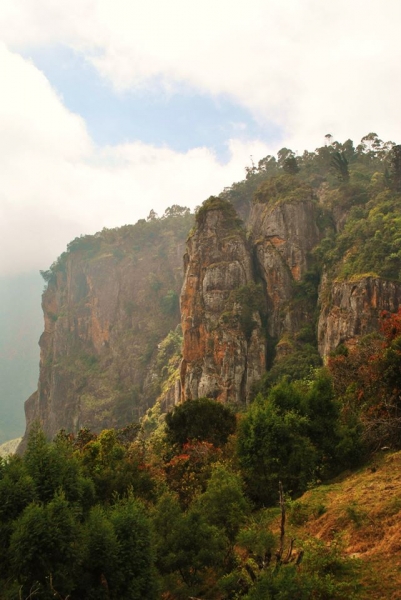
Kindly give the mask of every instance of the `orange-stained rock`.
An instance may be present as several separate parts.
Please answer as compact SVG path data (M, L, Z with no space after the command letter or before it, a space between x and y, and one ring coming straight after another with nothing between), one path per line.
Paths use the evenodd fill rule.
M38 389L26 402L27 432L34 421L39 421L48 437L52 437L62 428L74 432L84 425L96 431L106 427L121 426L138 419L155 400L160 391L155 382L154 364L159 344L169 332L179 326L179 295L182 284L182 259L185 249L185 241L192 219L185 218L185 222L180 225L180 216L157 222L157 237L148 233L153 225L145 222L115 230L110 230L76 241L75 247L65 254L50 280L42 299L45 326L40 341L41 356ZM174 400L177 392L172 381L172 390L164 389L164 405Z
M380 315L382 311L397 312L401 304L401 284L376 277L368 276L350 281L340 281L330 282L325 277L321 287L321 308L318 325L318 337L319 351L322 357L326 358L340 344L355 345L357 338L379 330L380 323Z
M246 298L256 290L255 277L252 261L252 252L246 240L245 231L239 222L232 207L217 199L210 199L207 203L207 208L198 218L197 228L187 241L186 270L181 296L181 319L183 334L183 358L181 368L182 401L204 396L211 397L223 402L243 403L249 399L252 384L260 378L265 369L265 336L262 330L260 312L247 307Z

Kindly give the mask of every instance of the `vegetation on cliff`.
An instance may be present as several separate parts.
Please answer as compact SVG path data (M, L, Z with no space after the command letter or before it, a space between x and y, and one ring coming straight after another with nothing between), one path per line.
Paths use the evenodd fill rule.
M203 203L196 212L195 219L198 226L200 228L204 225L207 215L211 211L216 211L223 217L220 223L220 227L225 230L242 230L244 225L241 219L239 218L237 213L231 202L230 202L221 196L219 197L212 196Z
M236 415L227 407L208 398L183 403L152 429L135 425L118 430L109 429L97 434L83 428L77 435L61 432L49 443L38 427L32 430L25 455L0 460L0 594L3 599L25 598L76 600L104 598L119 600L207 598L211 600L320 599L392 598L400 573L395 560L388 562L385 547L380 546L378 532L384 522L393 528L401 509L397 492L400 484L398 472L384 476L385 463L375 454L369 468L361 466L368 456L367 424L364 411L365 401L356 394L362 410L343 401L355 391L344 383L334 365L328 370L317 370L309 379L291 383L283 381L257 397L248 409ZM372 370L372 382L376 382L376 359L380 364L381 395L388 394L401 380L399 366L400 315L386 317L380 356L364 365ZM388 578L379 586L368 565L379 565L383 559ZM346 486L331 478L352 467L361 469ZM383 404L370 398L370 407L381 420ZM382 441L396 446L396 438L388 439L382 429ZM343 396L338 396L339 381L343 384ZM389 536L389 553L394 545ZM375 502L379 494L382 504Z
M42 341L44 357L41 394L56 373L60 404L71 406L70 388L78 389L81 406L92 407L96 417L94 431L76 426L72 433L60 432L52 443L34 426L25 455L0 461L0 595L6 599L165 599L256 600L392 598L400 568L375 554L382 522L395 529L391 553L399 551L399 476L392 474L388 497L383 492L382 505L371 507L370 486L380 495L376 471L399 463L399 454L380 459L382 448L401 448L401 312L383 312L381 331L363 324L372 334L360 339L365 308L378 311L377 298L366 298L323 369L317 349L316 322L324 304L347 318L354 308L337 303L331 294L332 281L358 282L375 276L400 283L401 259L400 232L401 148L370 133L356 148L350 140L341 145L328 136L326 146L298 157L287 148L247 169L246 179L207 201L197 211L191 245L209 220L214 223L206 239L208 263L200 261L199 247L187 294L198 312L186 313L187 362L196 354L189 384L209 382L216 398L217 364L224 374L225 392L235 386L244 397L244 372L267 362L268 370L248 396L249 404L222 405L207 397L190 400L163 416L174 400L167 400L177 381L182 338L178 323L178 296L181 279L174 271L177 257L166 263L183 239L192 218L187 210L172 206L160 220L153 214L137 225L81 238L46 273L47 333L56 331L63 343L55 353L46 336ZM247 219L252 204L255 211L278 211L256 242L237 215ZM98 311L100 293L111 299L117 285L120 294L104 320ZM368 573L368 564L386 568L389 578L381 587ZM296 241L284 237L294 224L286 222L290 214L300 214L304 229L294 226ZM284 208L311 204L314 212L291 213ZM123 291L128 270L135 271L135 284ZM73 303L67 304L66 280L72 281ZM306 231L313 232L314 248L302 243ZM356 469L346 490L341 481L351 469ZM195 285L210 267L199 297ZM135 418L157 399L140 424ZM134 425L114 430L111 426L126 423L134 416ZM207 301L213 320L203 321ZM105 322L114 314L119 315L110 328ZM253 352L243 355L257 338ZM200 373L204 358L208 368ZM397 292L392 300L397 311ZM91 295L96 283L99 294Z
M170 376L168 361L177 350L167 349L168 344L179 336L179 295L182 283L182 261L187 233L193 222L193 216L187 208L172 206L159 218L153 214L133 225L78 238L69 244L68 250L43 275L47 283L42 302L45 315L45 332L40 341L41 351L40 377L38 391L27 403L28 429L35 418L40 420L47 435L51 438L61 426L75 431L83 424L99 431L106 426L120 426L142 416L148 407L154 404ZM41 413L41 406L50 406L56 415L56 423L49 423L48 414ZM162 347L164 348L164 364L160 365ZM170 334L169 343L162 342Z
M331 281L350 281L367 275L400 282L401 261L400 230L400 150L391 142L383 142L372 132L356 146L349 140L342 144L327 136L325 146L298 156L288 148L281 149L276 157L268 156L246 169L246 178L205 201L195 215L195 226L198 232L205 226L207 215L215 215L220 254L209 257L213 266L205 291L217 306L218 296L224 296L226 287L244 268L244 261L249 261L245 280L230 292L220 313L220 330L232 326L242 333L249 348L254 331L258 330L258 345L253 341L248 371L253 384L267 365L261 389L265 391L285 374L293 379L307 376L309 369L318 366L320 361L317 345L317 324L319 315L331 302ZM172 392L177 380L180 352L178 345L164 363L158 348L170 332L178 332L183 245L194 218L188 209L172 205L160 219L152 210L147 220L73 240L66 251L43 275L47 285L43 300L47 330L41 341L42 352L39 391L27 402L28 428L35 418L41 420L49 437L56 433L55 425L48 425L40 407L52 404L58 424L73 430L84 424L99 430L108 425L119 426L142 415L163 394L163 410L179 392ZM199 332L199 348L206 346L214 362L223 361L224 340L217 349L215 339L204 340ZM249 400L251 383L244 385L238 374L236 397ZM331 349L329 342L318 343L326 356ZM243 240L242 252L236 255L237 235ZM269 213L264 223L256 207ZM194 305L203 307L204 299L194 300ZM62 407L67 404L72 408L64 416ZM203 327L198 314L193 322ZM252 205L254 222L248 223ZM252 230L246 234L246 221Z
M285 380L259 394L249 408L235 415L228 407L206 398L180 404L163 420L95 433L83 428L77 435L61 432L49 443L39 428L33 427L25 455L0 459L0 594L3 599L36 598L138 600L142 598L180 600L192 597L219 600L362 599L397 598L400 582L396 553L399 541L399 453L385 457L377 448L400 448L401 430L399 421L401 313L383 315L382 332L365 339L355 349L339 348L326 369L317 369L309 378L291 383ZM377 571L386 571L386 580L378 580ZM350 476L350 468L360 469Z

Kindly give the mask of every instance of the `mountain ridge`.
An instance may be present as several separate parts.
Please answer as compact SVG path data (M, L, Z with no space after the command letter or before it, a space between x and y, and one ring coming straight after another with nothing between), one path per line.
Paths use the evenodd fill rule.
M54 436L60 428L76 431L84 425L97 430L139 419L157 400L164 387L165 409L181 400L205 395L237 404L249 402L257 381L269 376L272 366L279 372L285 363L302 356L299 377L342 344L354 343L359 337L377 330L381 311L397 312L401 299L401 248L396 226L401 202L399 191L392 186L388 168L392 166L393 144L379 141L374 145L369 139L355 148L350 140L340 145L338 141L296 158L290 150L278 152L279 159L267 157L248 170L245 180L202 203L188 238L182 273L185 238L193 220L188 209L172 206L160 220L154 215L133 225L76 239L44 275L48 286L42 297L46 328L41 338L41 361L39 388L26 403L27 431L37 419L49 437ZM180 321L183 333L182 360L179 374L177 343L173 352L175 366L166 379L171 354L163 365L157 351L170 332L179 331ZM336 155L344 156L348 170L336 171ZM177 306L181 292L181 316ZM364 244L370 252L364 256Z

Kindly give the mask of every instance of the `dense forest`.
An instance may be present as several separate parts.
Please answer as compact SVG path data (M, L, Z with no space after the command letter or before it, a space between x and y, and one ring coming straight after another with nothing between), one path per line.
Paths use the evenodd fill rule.
M376 471L380 454L401 449L401 312L381 311L378 329L352 343L340 343L323 364L318 351L316 303L328 281L357 281L362 277L373 277L392 282L401 282L401 147L391 142L384 143L372 132L356 148L350 139L342 145L327 135L324 147L300 156L285 148L246 169L246 178L204 203L195 216L199 225L209 207L221 206L237 226L239 220L228 204L246 221L253 204L295 203L309 197L318 204L321 239L310 258L311 267L294 286L293 305L302 306L308 318L291 342L291 350L274 355L259 383L254 385L250 404L229 405L204 397L178 404L166 414L159 400L138 421L99 432L84 427L74 433L62 430L49 442L38 423L32 427L24 454L0 460L0 597L5 599L118 600L182 600L203 598L210 600L318 600L392 597L374 592L364 578L364 561L351 556L339 531L328 532L328 537L309 535L299 526L322 517L331 509L323 503L308 505L303 496L355 472ZM179 329L173 329L158 350L154 398L177 369L181 339ZM189 212L176 206L173 213L141 223L141 244L154 242L164 219L190 219ZM354 504L347 505L346 518L356 528L374 520ZM164 320L175 314L178 299L173 291L156 299L164 308ZM44 276L49 285L63 268L64 256ZM241 312L239 327L251 329L252 313ZM394 499L390 513L395 519L401 508ZM87 239L74 242L82 249Z

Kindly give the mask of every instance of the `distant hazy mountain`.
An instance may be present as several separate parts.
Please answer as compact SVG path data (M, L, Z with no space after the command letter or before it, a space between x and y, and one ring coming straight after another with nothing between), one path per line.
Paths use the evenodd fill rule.
M27 397L36 389L39 369L39 349L38 342L43 326L43 321L41 307L41 295L43 288L43 280L38 272L12 276L0 277L0 443L17 437L23 433L25 424L23 404Z

